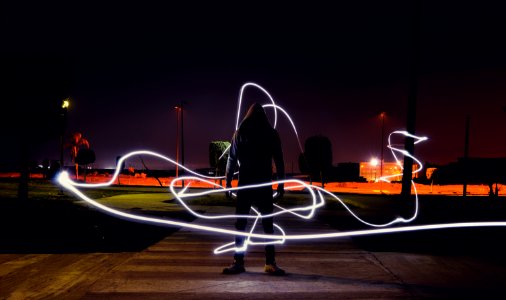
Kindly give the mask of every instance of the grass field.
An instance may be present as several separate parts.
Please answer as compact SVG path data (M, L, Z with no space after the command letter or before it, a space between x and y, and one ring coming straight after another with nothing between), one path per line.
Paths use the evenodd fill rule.
M24 202L17 199L17 182L4 180L0 182L0 224L1 228L0 253L46 253L139 251L177 230L175 227L162 227L129 221L110 216L91 207L83 201L66 192L61 193L60 188L49 181L41 180L31 180L29 188L29 200ZM506 248L503 238L506 233L505 228L480 228L482 229L446 230L353 238L365 250L376 251L391 251L444 253L472 253L489 254L492 248L496 254L501 254ZM91 198L103 204L123 211L175 220L190 221L194 219L173 197L165 187L111 186L109 187L83 191ZM410 224L422 224L475 221L506 221L506 199L502 197L498 198L482 197L422 196L420 200L419 217ZM338 196L359 216L368 222L385 223L401 215L408 217L412 215L414 200L405 201L396 196L382 195L342 194ZM345 210L342 204L327 198L326 205L318 210L315 217L340 231L362 229L368 228L358 221ZM208 206L235 206L234 201L228 200L222 192L186 200L187 204L201 210ZM311 200L307 193L288 193L278 203L285 207L308 205Z
M116 218L95 210L66 192L61 193L59 188L50 182L42 180L30 180L28 201L24 202L17 199L17 183L6 181L0 182L0 225L2 229L2 235L0 251L6 253L13 253L96 252L139 251L178 229L174 228L161 227L128 221ZM153 204L166 199L167 193L155 188L110 187L103 189L86 191L87 195L95 199L105 199L104 202L115 205L120 209L131 212L142 209L151 214L190 221L194 218L172 203L162 203L158 205ZM128 194L138 199L142 195L143 200L133 201L124 201Z

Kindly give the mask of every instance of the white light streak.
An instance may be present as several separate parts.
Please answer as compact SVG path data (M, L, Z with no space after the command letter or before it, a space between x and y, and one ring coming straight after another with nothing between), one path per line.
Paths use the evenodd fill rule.
M232 251L242 252L246 251L249 245L282 244L287 240L320 239L369 235L450 228L506 226L506 222L473 222L438 224L385 228L398 223L408 223L414 220L418 213L418 197L416 187L412 180L412 184L415 192L415 208L412 216L407 219L398 217L389 222L381 224L370 223L362 219L351 210L340 198L323 188L311 185L299 180L291 179L252 185L229 188L224 188L214 182L225 177L206 176L189 169L170 158L155 152L144 150L129 152L119 160L112 178L108 182L91 184L72 181L67 172L60 173L58 177L59 184L92 206L114 216L136 221L165 226L173 226L246 237L244 244L240 247L236 247L234 242L223 245L213 251L217 254ZM177 201L192 214L199 218L211 220L233 218L243 218L254 219L253 224L248 232L227 229L211 226L138 215L117 210L99 203L83 194L77 187L93 188L109 186L117 181L122 163L128 158L137 155L150 155L166 161L181 168L193 176L184 176L173 179L170 183L169 189ZM194 211L186 204L185 199L219 193L272 186L278 184L285 184L286 190L295 189L306 189L311 199L310 205L292 208L287 208L274 203L275 210L271 214L263 215L252 207L254 215L243 215L229 214L208 216ZM288 213L304 219L309 219L313 217L317 209L325 204L325 195L339 202L354 218L363 223L375 229L314 234L287 234L278 224L273 225L280 234L260 234L254 232L259 220ZM244 90L248 87L255 87L264 92L272 103L262 105L265 107L274 109L274 128L277 124L277 110L281 111L289 121L294 131L301 153L302 148L295 124L287 112L275 103L271 95L262 87L254 83L246 83L241 88L239 96L236 124L236 131L238 127ZM398 166L402 169L402 164L396 153L412 158L419 166L412 174L421 171L423 167L420 161L405 150L392 146L391 138L396 135L413 138L416 144L426 140L426 137L419 137L404 131L393 131L388 138L388 146ZM196 192L190 191L193 182L203 182L214 188ZM178 192L175 187L180 180L188 183ZM395 177L400 174L382 176L379 180L389 182L389 178ZM260 238L265 241L255 241Z
M283 233L281 234L260 234L251 232L246 232L224 229L210 226L198 225L190 223L137 215L120 211L101 204L91 199L74 187L73 182L69 177L68 172L62 172L58 178L58 182L64 187L75 194L80 198L93 206L113 215L137 221L147 222L152 224L182 227L232 235L271 240L278 240L282 241L287 240L320 239L347 237L369 235L387 233L393 233L414 231L440 229L457 228L482 227L489 227L506 226L506 221L486 222L472 222L450 223L423 225L398 227L392 228L380 228L365 230L360 230L344 232L335 232L315 234L307 234L291 235Z
M255 87L259 89L261 91L267 96L274 106L276 105L275 102L273 98L264 88L259 85L255 83L249 82L250 83L246 83L241 87L239 96L238 105L237 115L236 120L235 129L237 130L239 127L240 113L242 105L242 100L244 92L247 87ZM277 110L274 110L274 120L273 127L276 128L277 124Z
M291 125L295 133L299 148L302 154L303 150L303 148L301 144L299 136L295 125L292 119L286 111L281 107L275 104L266 104L262 106L265 107L270 107L274 108L275 113L278 109L279 110L284 113Z

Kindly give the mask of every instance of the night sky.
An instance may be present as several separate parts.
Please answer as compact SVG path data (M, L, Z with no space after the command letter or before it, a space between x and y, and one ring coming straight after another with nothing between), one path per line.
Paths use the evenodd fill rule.
M67 134L79 130L90 142L97 156L96 168L114 167L117 156L138 149L154 150L175 158L176 124L175 105L185 100L185 162L191 168L208 167L208 143L213 140L229 140L233 134L239 89L244 82L255 82L268 90L277 102L292 115L303 143L308 136L322 134L332 141L334 163L367 161L380 153L381 139L380 112L386 112L385 132L405 128L408 91L412 3L408 1L364 1L342 4L324 4L313 1L301 4L273 5L254 1L231 5L213 3L199 3L152 5L141 2L136 5L72 4L61 5L4 3L2 9L2 80L4 84L1 132L3 136L1 164L16 160L18 152L13 145L28 136L32 160L59 159L59 137L48 107L68 96L74 99L69 110ZM506 157L506 59L504 6L478 1L471 3L461 2L423 1L420 11L420 64L416 133L430 137L428 141L418 145L415 154L423 161L441 164L454 161L463 156L466 114L471 118L470 157ZM283 143L287 171L298 171L297 158L299 153L296 141L286 121L280 119L279 129ZM246 93L245 106L257 101L263 103L268 100L253 89ZM170 167L151 160L148 165L154 169ZM131 161L136 168L142 167L138 161Z

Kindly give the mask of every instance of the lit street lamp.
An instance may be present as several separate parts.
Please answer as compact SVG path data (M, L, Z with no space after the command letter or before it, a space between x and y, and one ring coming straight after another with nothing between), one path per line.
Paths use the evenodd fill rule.
M71 98L67 98L62 101L60 113L60 123L61 126L60 131L60 170L63 170L64 166L64 159L63 155L64 149L64 137L67 123L67 119L68 107L69 109Z

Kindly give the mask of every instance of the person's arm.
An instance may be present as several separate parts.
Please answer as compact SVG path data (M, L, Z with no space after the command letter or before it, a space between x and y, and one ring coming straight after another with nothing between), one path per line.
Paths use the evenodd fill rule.
M232 182L234 174L237 164L237 132L236 132L233 137L231 142L231 146L230 146L226 169L226 186L227 188L232 186Z

